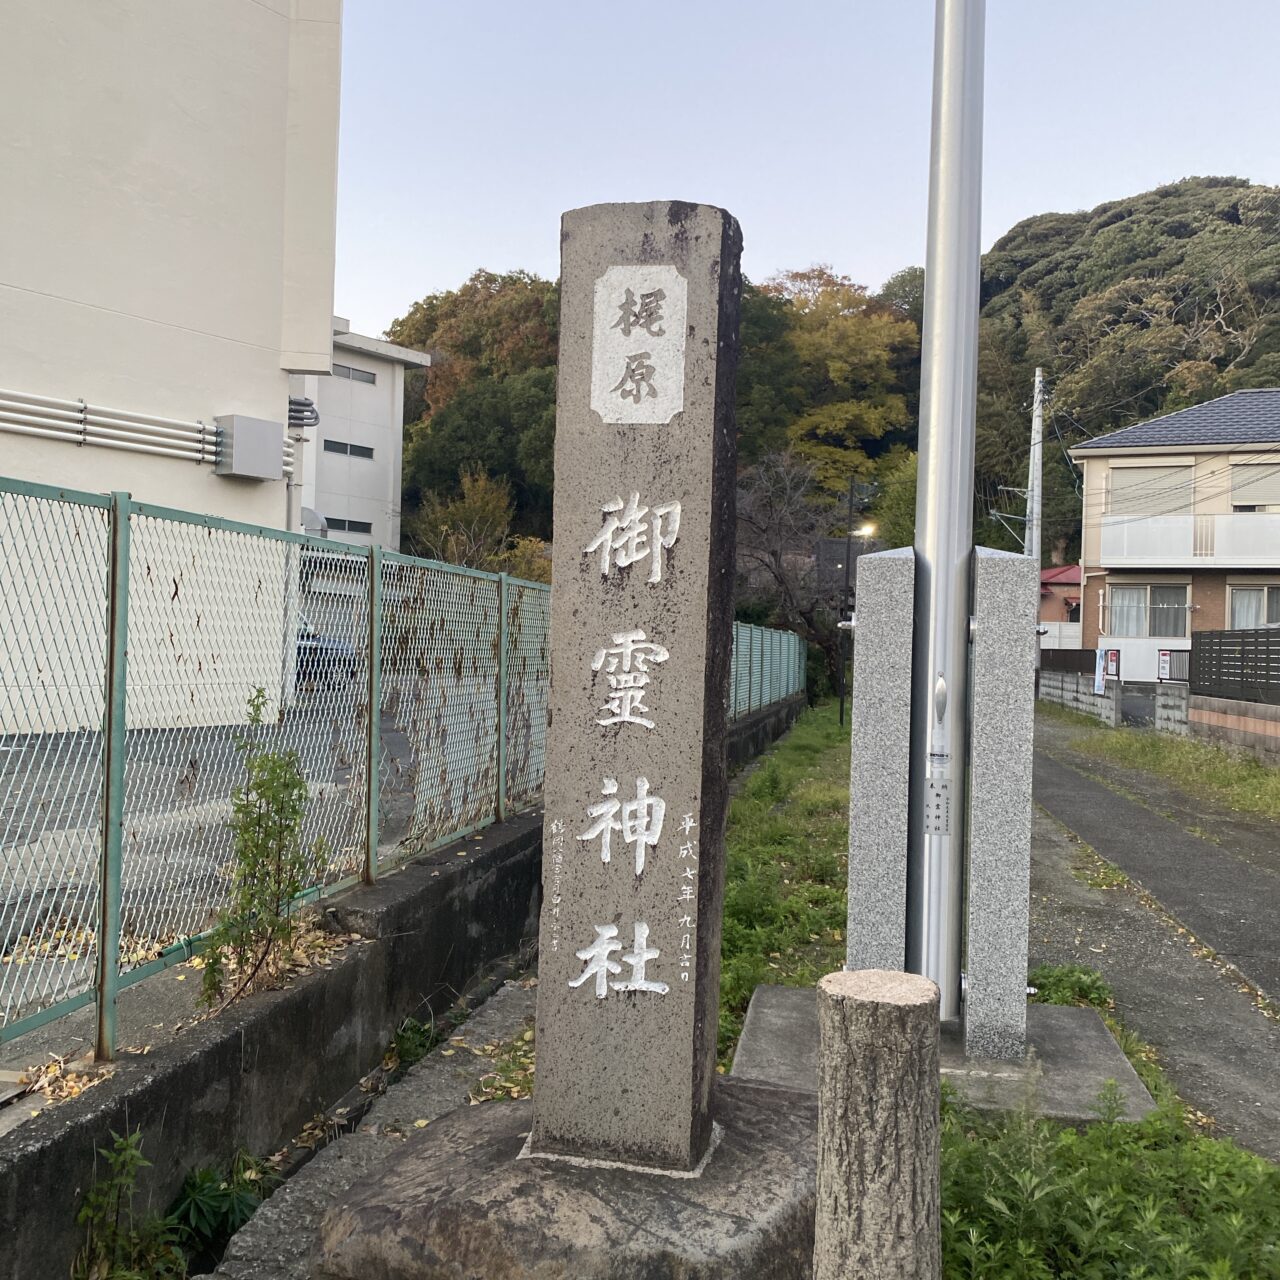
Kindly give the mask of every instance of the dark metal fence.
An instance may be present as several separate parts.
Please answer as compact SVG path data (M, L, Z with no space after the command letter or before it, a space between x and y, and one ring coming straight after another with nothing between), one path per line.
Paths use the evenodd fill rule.
M1042 649L1040 655L1041 671L1055 671L1091 675L1095 674L1096 654L1093 649Z
M1280 629L1252 629L1193 633L1190 653L1189 680L1191 693L1199 695L1280 705Z

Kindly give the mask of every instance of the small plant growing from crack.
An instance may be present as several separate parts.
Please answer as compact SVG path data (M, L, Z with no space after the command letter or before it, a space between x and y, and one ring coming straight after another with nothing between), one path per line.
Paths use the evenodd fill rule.
M249 731L236 742L245 766L245 782L232 792L233 871L230 901L218 914L204 959L202 997L207 1006L224 1008L249 989L259 974L270 974L274 957L291 952L298 925L293 909L296 899L308 885L309 859L301 844L301 829L308 799L308 786L296 751L273 749L264 743L262 729L267 698L264 688L257 687L248 701Z
M105 1178L95 1177L76 1219L85 1230L85 1242L71 1269L72 1280L182 1280L188 1273L178 1231L171 1221L151 1213L137 1213L134 1203L138 1176L150 1164L142 1155L140 1130L120 1135L112 1133L113 1145L98 1152L106 1164Z

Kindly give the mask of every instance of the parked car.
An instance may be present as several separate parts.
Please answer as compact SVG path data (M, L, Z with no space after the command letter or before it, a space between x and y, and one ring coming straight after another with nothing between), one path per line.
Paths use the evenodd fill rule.
M339 638L321 634L304 617L299 624L296 654L296 678L298 685L333 686L349 683L355 679L361 668L360 656L356 648L348 642Z

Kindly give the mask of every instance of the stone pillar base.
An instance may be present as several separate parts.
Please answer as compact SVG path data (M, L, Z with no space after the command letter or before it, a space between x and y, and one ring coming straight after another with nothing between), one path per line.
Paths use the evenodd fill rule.
M674 1175L568 1159L521 1156L533 1116L528 1102L494 1103L458 1109L415 1135L344 1205L330 1211L322 1227L320 1253L312 1273L316 1280L560 1280L733 1280L748 1276L806 1280L812 1275L816 1178L816 1098L789 1091L717 1077L711 1103L719 1140L699 1173Z

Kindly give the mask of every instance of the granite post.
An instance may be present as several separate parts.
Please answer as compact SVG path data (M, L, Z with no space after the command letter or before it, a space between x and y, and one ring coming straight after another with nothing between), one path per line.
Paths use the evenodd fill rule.
M970 671L971 731L967 917L967 981L964 1008L965 1049L968 1056L1009 1060L1021 1059L1026 1053L1026 985L1028 946L1035 662L1037 650L1038 563L1027 556L978 547L974 563L974 621Z
M970 648L969 787L967 814L956 826L966 833L965 991L962 1010L966 1053L972 1057L1017 1060L1026 1054L1026 980L1034 712L1036 568L1028 557L977 547L974 558L973 613ZM851 712L852 735L848 894L847 970L905 967L908 799L914 564L910 548L863 556L859 568ZM942 811L949 802L947 792L939 793L928 815L943 827L954 819Z
M850 816L846 948L848 969L902 970L905 966L911 709L910 656L912 645L914 605L914 554L909 547L860 556L857 566L857 612L850 708L851 738Z
M732 626L736 446L733 411L742 238L736 221L721 209L677 202L595 205L566 214L562 224L561 333L556 429L550 711L546 754L544 856L537 1023L538 1066L529 1154L601 1159L660 1169L691 1171L709 1150L717 1025L726 797L725 736Z

